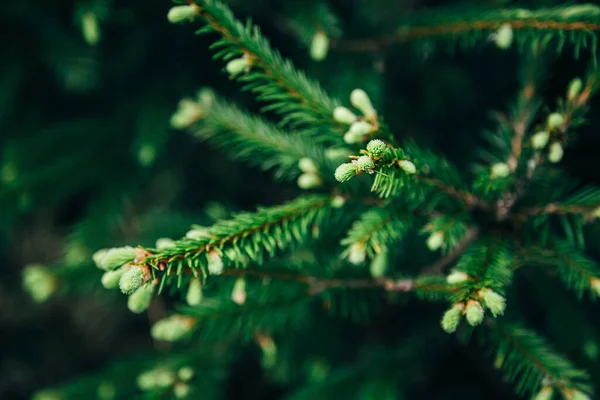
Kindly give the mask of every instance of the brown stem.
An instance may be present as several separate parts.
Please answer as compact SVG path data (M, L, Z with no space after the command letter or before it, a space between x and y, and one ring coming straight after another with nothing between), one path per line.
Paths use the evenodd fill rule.
M478 21L443 23L435 26L419 27L410 27L393 34L383 36L374 38L343 40L333 40L331 46L339 51L352 52L376 52L381 51L385 48L393 45L410 41L415 39L456 34L478 30L495 30L506 24L510 24L513 30L526 29L552 30L569 31L596 31L600 30L600 25L592 23L582 22L541 21L540 20L528 20Z

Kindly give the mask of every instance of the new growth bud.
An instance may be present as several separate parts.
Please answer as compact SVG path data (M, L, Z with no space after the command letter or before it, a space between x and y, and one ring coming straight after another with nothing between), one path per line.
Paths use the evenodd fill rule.
M371 158L368 156L361 156L356 160L356 164L359 169L363 171L370 171L375 167L373 162Z
M476 326L480 324L483 320L484 315L484 311L481 305L478 301L473 300L469 300L467 304L466 313L466 318L468 323L472 326Z
M492 178L504 178L509 176L510 174L510 170L509 166L505 163L497 163L493 165L492 164L491 172Z
M327 55L329 47L329 39L325 32L319 30L313 37L310 50L310 54L312 59L316 61L321 61L325 59Z
M180 380L185 381L189 381L194 375L194 371L192 367L186 366L181 368L180 368L177 373L178 376Z
M339 208L343 207L346 201L346 200L343 196L337 195L331 199L331 206L334 208Z
M170 9L167 16L168 21L172 23L179 23L193 20L196 15L196 7L189 5L182 5L180 6L175 6Z
M405 172L409 174L415 174L416 172L416 168L415 164L408 160L403 160L399 162L399 164L400 168Z
M23 287L25 291L29 293L33 300L38 303L41 303L47 300L56 290L56 278L49 272L48 268L40 264L33 264L25 267L23 271Z
M562 159L564 152L562 145L558 142L555 142L551 144L549 151L548 158L550 162L554 163L558 163Z
M533 135L531 139L531 143L533 148L537 150L540 150L544 148L547 144L549 140L549 133L546 131L540 131Z
M448 284L456 284L464 282L470 279L468 274L465 273L461 271L454 270L447 276L446 280Z
M299 169L306 173L318 173L318 168L317 166L312 159L307 157L303 157L298 161L298 165Z
M171 371L167 369L163 368L158 368L153 370L147 371L141 374L137 378L137 384L139 388L143 391L148 391L160 389L164 389L170 387L174 383L175 379L175 374Z
M504 297L496 293L489 289L482 289L479 294L483 299L485 306L490 310L494 317L496 317L499 315L503 315L506 305L506 301Z
M345 107L339 106L334 109L333 116L334 120L340 123L346 124L349 125L353 124L357 119L357 116L351 111L347 108Z
M190 282L186 296L186 300L187 304L191 306L195 306L201 303L203 295L202 290L202 284L199 278L193 278Z
M227 63L226 67L226 71L232 76L236 76L240 74L246 70L249 66L249 65L248 61L246 57L242 57L231 60Z
M99 250L92 256L98 268L105 270L112 270L118 268L127 263L135 259L136 255L135 248L128 246L125 247L113 248L106 250Z
M174 386L173 389L173 393L175 397L175 398L179 399L186 398L190 394L191 390L190 386L186 384L181 382L177 382Z
M371 155L375 157L379 157L383 155L387 150L387 146L383 141L378 139L375 139L370 141L367 145L366 149Z
M203 114L204 110L202 106L196 102L188 98L179 101L177 110L171 117L170 124L173 129L184 129L190 126L201 118Z
M455 304L449 309L445 312L441 322L441 325L444 331L448 333L452 333L456 331L462 317L464 306L462 303Z
M149 306L152 300L155 286L154 283L148 283L143 285L136 290L129 296L128 301L128 307L130 311L137 314L141 313L146 310Z
M511 46L513 39L514 33L513 35L513 30L510 24L506 23L501 26L496 33L495 40L497 46L501 49L507 49Z
M364 90L360 89L356 89L351 92L350 99L352 105L358 109L367 117L372 117L376 114L376 110L373 107L370 99Z
M372 128L372 125L365 121L357 121L352 124L350 128L345 134L343 140L348 144L353 144L362 142L365 135L369 134Z
M582 80L578 78L576 78L571 81L568 88L567 95L568 100L574 100L580 93L583 86Z
M208 264L207 268L209 273L213 275L219 275L223 272L224 266L223 260L221 255L215 250L211 250L211 251L207 253Z
M246 291L246 283L245 279L240 277L236 281L233 288L231 296L233 302L237 304L242 305L245 303L247 294Z
M88 11L82 15L81 24L81 28L83 37L86 43L92 46L98 45L101 37L99 23L97 15L93 11Z
M120 279L124 272L124 268L119 268L121 269L107 271L103 274L101 278L101 282L104 288L109 289L115 289L119 287L119 283Z
M358 171L357 166L352 163L344 163L337 167L334 175L336 180L341 183L345 182L349 180L353 177L357 175Z
M192 329L195 323L194 319L178 315L175 315L158 321L151 327L151 335L154 339L163 341L172 342L180 340L187 336Z
M361 243L356 243L352 244L349 250L348 257L348 261L352 264L357 265L361 264L365 261L366 257L366 249L365 249L363 244Z
M130 295L140 287L144 282L144 272L141 267L136 265L131 267L124 272L121 276L119 282L119 287L124 294Z
M432 233L428 238L426 242L427 247L431 251L436 251L443 245L444 241L444 233L440 231L439 231Z
M203 239L210 238L211 236L208 229L209 228L196 226L195 227L186 233L185 237L189 239L195 240L199 240L198 241Z
M373 278L378 278L384 276L387 268L387 262L388 258L387 255L388 255L387 251L380 251L376 255L371 262L370 267L370 273Z
M548 128L552 129L556 129L560 127L564 122L565 120L563 115L559 113L553 113L548 116L547 121Z
M318 187L322 185L322 181L318 174L312 173L305 173L300 175L297 182L299 188L306 190L311 189Z

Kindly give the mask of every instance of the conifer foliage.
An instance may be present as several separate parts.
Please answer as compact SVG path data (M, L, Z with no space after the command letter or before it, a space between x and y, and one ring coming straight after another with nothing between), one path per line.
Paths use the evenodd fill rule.
M182 130L234 161L271 173L275 181L298 190L281 204L222 215L211 225L193 225L183 237L158 238L152 247L125 242L116 247L99 246L92 259L102 272L101 283L107 290L121 291L132 314L145 313L160 297L170 310L148 332L155 341L169 343L169 351L120 362L96 374L38 392L35 400L87 398L219 398L229 360L236 357L240 346L253 342L260 355L261 365L272 380L285 387L288 398L350 398L358 392L361 399L411 398L411 374L432 369L434 354L419 354L419 346L441 348L461 342L469 352L476 345L490 371L522 398L583 400L597 397L597 369L589 350L564 347L564 332L545 325L529 312L530 303L546 302L548 315L554 312L548 295L528 288L558 282L572 294L574 311L600 296L600 268L593 252L597 220L600 216L600 187L572 182L577 178L561 166L589 115L592 100L600 87L600 73L595 62L600 8L594 4L560 5L538 9L461 7L423 10L402 15L396 32L368 39L344 38L340 21L328 1L315 1L286 25L298 38L314 61L322 66L347 54L384 52L393 47L423 46L443 53L448 46L466 52L491 43L502 56L508 48L517 53L519 86L506 113L498 113L470 158L470 168L455 164L424 140L405 140L401 127L388 123L381 104L362 87L348 87L345 98L334 98L275 49L256 24L240 21L221 0L189 0L165 9L168 21L206 36L222 73L257 100L261 110L250 113L209 88L198 88L194 95L181 100L170 120L173 130ZM403 334L357 356L353 350L342 362L306 338L325 343L344 333L343 324L359 325L365 338L383 317L402 318ZM56 294L68 281L92 276L71 267L50 269L35 264L24 269L23 285L39 303ZM557 51L573 62L591 61L581 76L571 76L557 102L543 97L544 75ZM82 20L88 42L100 40L90 16ZM598 328L583 316L576 322L592 330L590 342L597 346ZM305 14L317 10L317 24L311 27Z

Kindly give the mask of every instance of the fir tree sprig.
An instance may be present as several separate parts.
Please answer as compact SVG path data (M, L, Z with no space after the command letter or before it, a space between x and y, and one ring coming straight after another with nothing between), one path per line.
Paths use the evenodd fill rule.
M318 84L308 79L304 73L295 70L291 62L283 59L277 51L272 49L267 39L262 35L257 27L249 23L245 26L236 19L229 8L217 0L206 0L196 2L189 0L187 6L188 17L199 16L208 23L199 33L218 32L222 38L211 47L219 50L214 57L228 60L227 69L231 76L245 84L245 88L255 93L260 100L271 103L264 107L263 111L273 111L282 116L282 124L301 130L315 138L328 143L335 143L341 140L338 130L340 126L333 118L333 111L337 103L328 97ZM185 19L172 19L175 23Z
M505 379L513 383L520 394L529 393L534 395L541 390L549 391L549 397L559 393L566 399L578 398L589 399L590 386L587 381L588 377L585 372L577 368L568 360L560 355L546 343L546 341L534 332L514 323L504 323L489 320L489 338L493 343L496 360L495 364L504 371ZM584 397L573 397L576 393Z
M593 4L573 5L533 10L514 8L493 9L489 8L463 8L429 10L424 12L411 14L400 26L397 32L377 38L333 41L332 46L342 51L374 52L383 50L392 45L423 39L437 38L459 43L464 46L470 46L482 41L490 41L490 34L500 48L509 47L514 40L522 46L527 42L539 39L545 48L552 46L560 52L567 43L573 44L575 54L579 55L581 48L589 48L595 58L597 38L594 32L600 30L600 8Z

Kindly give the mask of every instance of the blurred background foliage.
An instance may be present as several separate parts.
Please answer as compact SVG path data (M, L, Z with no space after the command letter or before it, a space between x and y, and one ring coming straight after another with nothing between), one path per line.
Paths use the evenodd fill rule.
M207 224L233 211L281 203L299 191L294 185L273 183L269 175L230 162L221 153L169 128L169 119L179 99L207 86L252 111L259 107L221 72L222 64L211 62L208 37L194 35L190 25L171 25L165 20L170 1L100 0L6 1L0 3L0 314L0 399L27 399L34 390L92 372L114 360L149 351L154 346L148 334L149 322L160 318L166 311L156 305L147 316L133 316L124 305L125 297L102 289L99 284L100 271L92 267L91 254L99 248L127 243L153 244L156 237L180 237L192 222ZM322 84L335 97L345 99L355 86L366 89L398 138L415 138L419 143L444 152L463 169L476 147L483 142L480 133L493 125L490 110L505 110L517 89L517 51L501 51L488 41L467 52L425 42L394 47L377 53L349 53L332 50L324 62L313 62L309 56L311 6L323 1L232 0L228 3L238 15L253 18L280 51ZM420 373L412 374L417 395L432 399L479 398L492 391L505 400L514 396L483 358L475 361L464 348L446 343L434 370L418 371L429 354L410 354L411 338L398 337L408 364ZM426 0L333 0L328 3L340 20L330 20L331 37L362 38L393 32L404 17L421 8L461 3L456 1ZM281 394L276 385L262 378L255 347L243 348L226 377L228 398L276 398ZM21 269L29 263L42 263L67 272L73 277L58 289L63 295L37 306L21 288ZM592 113L574 148L566 153L565 167L574 174L597 184L598 118ZM576 60L568 53L552 58L542 94L551 106L571 79L582 75L588 62L586 53ZM419 304L376 320L388 336L399 331L403 323L419 324ZM366 333L337 320L326 327L340 332L339 344L323 343L323 347L332 346L339 358ZM531 7L564 3L538 0L513 2L486 0L488 5ZM532 313L542 311L549 305L532 304ZM437 342L429 352L441 351ZM369 337L375 347L379 338ZM439 342L441 333L430 340Z

